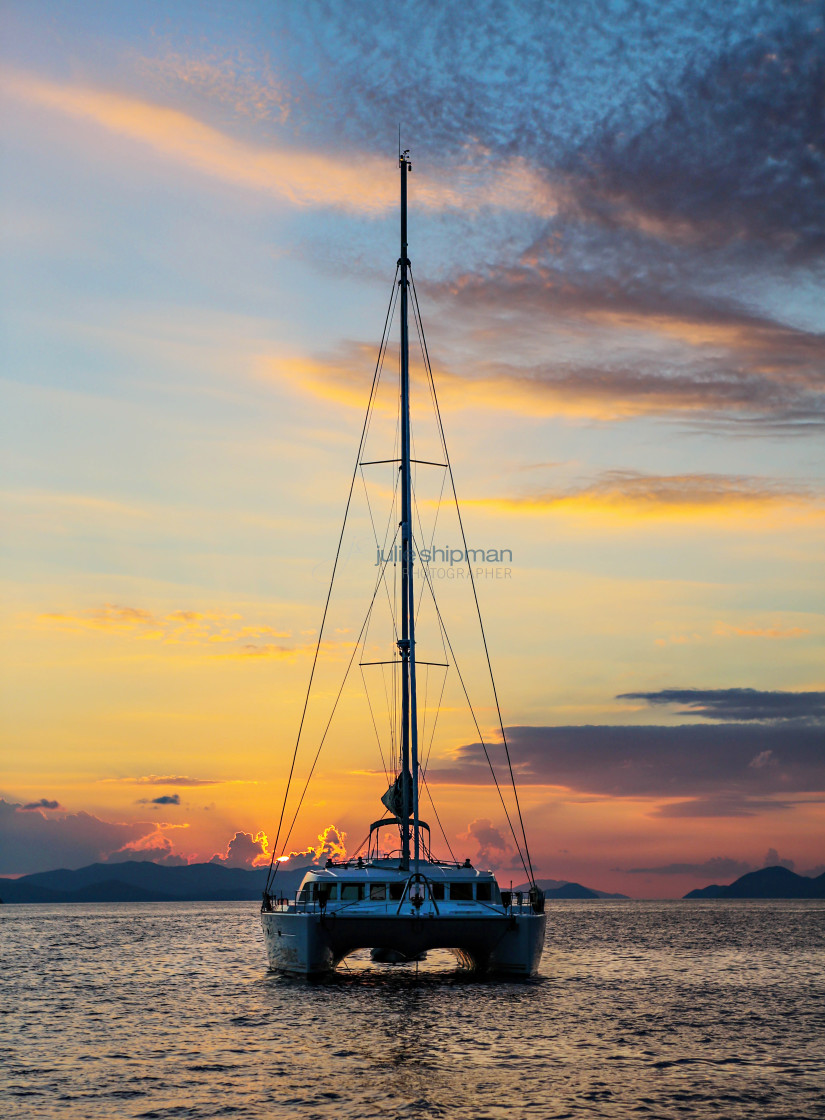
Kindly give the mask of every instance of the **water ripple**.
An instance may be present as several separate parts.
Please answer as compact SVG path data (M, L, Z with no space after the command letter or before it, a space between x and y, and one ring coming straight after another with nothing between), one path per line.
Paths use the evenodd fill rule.
M528 983L486 981L455 971L450 955L435 952L419 967L375 966L363 952L331 978L308 982L267 973L258 916L248 903L3 906L0 966L4 980L0 1049L6 1076L0 1095L3 1117L159 1120L259 1119L274 1112L303 1120L473 1120L652 1117L658 1119L823 1118L825 904L809 901L680 903L553 902L541 977Z

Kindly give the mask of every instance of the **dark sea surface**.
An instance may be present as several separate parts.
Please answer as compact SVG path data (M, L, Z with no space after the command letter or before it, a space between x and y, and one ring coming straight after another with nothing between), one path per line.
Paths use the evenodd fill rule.
M336 976L323 982L291 980L267 972L257 907L248 903L9 905L0 908L0 1115L6 1118L204 1118L209 1117L396 1118L611 1117L784 1118L825 1117L825 902L648 902L550 902L547 945L539 979L520 983L480 980L455 972L450 955L432 953L421 967L376 966L362 953Z

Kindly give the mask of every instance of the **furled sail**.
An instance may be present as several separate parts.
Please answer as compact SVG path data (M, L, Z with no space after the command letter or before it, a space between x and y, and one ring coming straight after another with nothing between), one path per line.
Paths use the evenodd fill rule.
M382 797L381 801L390 812L400 820L404 820L404 803L406 790L407 816L413 815L413 800L412 779L409 771L404 771L397 778Z

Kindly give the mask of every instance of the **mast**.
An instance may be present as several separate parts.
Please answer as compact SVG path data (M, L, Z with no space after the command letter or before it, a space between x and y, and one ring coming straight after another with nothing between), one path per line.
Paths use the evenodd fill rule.
M407 175L412 169L408 151L398 154L401 180L400 271L401 381L400 391L401 431L401 635L398 645L402 663L401 780L403 800L403 808L401 828L402 866L409 870L410 852L410 814L413 818L412 831L414 870L419 871L420 845L418 815L418 761L413 578L411 471L408 301L409 267L407 233Z

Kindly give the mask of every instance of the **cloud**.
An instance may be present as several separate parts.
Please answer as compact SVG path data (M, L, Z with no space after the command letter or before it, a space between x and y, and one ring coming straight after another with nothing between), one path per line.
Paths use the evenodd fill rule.
M713 818L717 817L734 818L754 817L765 813L787 811L795 808L796 802L769 798L757 798L730 793L664 804L651 811L650 816L669 819L680 818Z
M497 868L503 861L508 862L514 852L498 828L494 826L491 820L487 818L477 818L470 822L465 833L458 836L459 840L475 844L477 848L475 863Z
M816 878L825 873L825 864L819 864L811 868L800 872L801 875L812 878Z
M767 867L780 866L793 871L796 863L791 859L784 859L779 856L778 851L774 848L769 848L765 855L762 866Z
M173 794L171 795L162 795L156 798L150 799L140 799L135 803L140 804L165 805L180 805L180 794Z
M758 2L729 6L701 0L677 10L649 5L611 5L585 0L573 7L527 0L506 10L491 0L480 0L472 9L472 34L468 34L466 10L453 5L426 4L427 49L410 53L398 68L398 44L421 40L421 4L399 4L390 9L327 5L320 20L309 20L288 4L272 15L275 32L266 46L280 79L304 94L290 106L303 131L381 147L402 119L411 136L420 137L432 153L456 153L462 138L472 136L494 156L517 152L533 164L574 180L573 202L580 213L609 231L626 226L654 236L690 239L694 242L756 241L790 253L817 249L823 224L823 168L820 120L822 13L816 4L780 5Z
M128 845L138 842L154 842L161 832L156 822L112 822L103 820L85 812L47 817L40 811L24 811L22 805L0 800L0 874L22 874L62 867L73 869L108 858Z
M158 622L150 612L144 609L105 603L103 607L95 608L80 612L49 612L38 616L42 621L68 627L110 631L133 631L139 628L148 627L154 630L159 626Z
M680 862L646 867L630 868L626 870L626 874L667 875L687 875L709 879L718 883L727 883L761 867L781 866L793 870L795 865L793 860L781 859L775 848L770 848L761 864L753 864L728 857L713 857L701 863Z
M702 306L685 307L692 297L676 293L667 312L655 305L658 295L637 293L631 298L598 290L592 276L573 302L570 291L577 283L558 263L552 281L534 267L493 271L493 275L471 274L444 283L422 286L425 319L438 325L443 342L435 372L436 390L444 410L474 408L534 416L563 417L618 423L642 417L669 417L708 430L802 434L819 431L825 424L825 394L819 372L825 359L825 336L744 313L732 306L720 323L719 296ZM331 354L258 357L260 374L285 378L304 391L362 409L366 398L368 372L375 362L373 345L347 339ZM422 372L412 361L413 386L423 383ZM615 310L623 301L631 306L622 314ZM477 353L468 372L467 352Z
M681 705L678 714L721 720L758 721L804 720L825 721L825 692L805 692L767 691L748 688L730 688L726 689L665 689L654 692L640 692L621 694L616 699L644 700L652 706Z
M158 58L141 58L137 60L138 72L149 77L155 89L161 88L175 94L183 90L192 92L208 103L217 103L228 108L239 117L283 123L288 119L293 96L287 83L279 80L269 65L265 65L260 77L256 72L259 68L239 49L230 56L222 55L215 51L206 56L197 57L170 51Z
M646 269L644 248L630 244L619 251L634 270L634 278L576 277L577 262L554 262L551 269L534 264L469 274L426 289L425 315L441 325L449 322L456 342L440 357L436 384L448 407L455 391L463 391L467 403L522 413L579 418L616 423L642 417L668 417L705 430L803 435L820 432L825 422L825 394L819 372L825 360L825 335L741 310L732 298L709 294L702 303L683 286L671 290L668 306L662 306L661 279L652 273L645 284L637 276ZM486 355L474 363L472 376L450 375L448 364L451 352L455 370L464 366L459 353L483 340ZM594 245L593 256L600 257L604 250ZM492 356L519 355L518 361Z
M601 194L627 199L631 205L666 220L678 217L701 229L706 238L747 238L781 246L787 252L818 248L814 231L823 229L822 152L814 108L822 77L822 25L804 5L765 23L754 8L757 26L723 44L719 42L703 56L695 55L663 97L658 115L631 137L605 130L589 155L598 161Z
M753 768L760 769L766 766L773 765L778 765L778 760L774 755L773 750L763 750L758 753L751 761L748 765Z
M249 641L264 638L291 638L291 632L262 623L244 624L240 613L215 610L177 609L163 615L141 608L111 604L106 605L79 611L50 612L39 615L40 622L66 629L99 631L127 637L160 642L166 646L200 647L216 656L247 656L252 652L277 651L284 656L294 656L311 647L278 645ZM229 646L235 649L219 648Z
M182 866L191 862L184 856L175 852L171 839L164 833L168 830L174 828L187 828L188 824L173 826L168 824L159 827L164 831L157 831L125 845L116 852L107 857L107 862L140 861L150 862L168 866Z
M536 513L559 512L598 516L669 517L707 516L716 513L728 519L732 513L747 515L763 514L767 510L797 508L805 516L824 516L825 506L815 503L815 495L802 486L787 484L762 477L716 474L657 475L625 470L605 471L592 482L562 490L546 490L515 497L495 497L465 500L464 504L483 506L503 511Z
M196 778L178 775L143 775L145 776L105 778L99 780L104 783L113 783L139 785L161 785L187 787L195 787L219 784L241 784L246 780L232 779L216 779Z
M663 726L615 726L511 727L506 731L518 783L554 786L589 795L675 802L680 806L669 815L723 815L726 806L731 817L763 811L760 800L780 801L786 807L791 796L825 792L825 767L820 728L791 722L775 724L745 723ZM480 744L470 743L455 752L453 765L429 766L428 783L489 784L490 776ZM504 764L501 748L494 742L487 745L494 762ZM769 752L776 765L751 765L763 752Z
M265 832L261 831L254 835L244 832L236 832L235 836L230 840L226 850L223 854L219 853L214 854L210 862L221 864L228 867L249 868L269 865L271 855L268 845L268 839Z
M94 123L108 132L152 148L159 156L216 180L267 194L295 207L323 207L375 216L394 211L397 205L397 176L393 160L362 151L350 151L344 159L340 153L288 147L272 139L266 146L242 141L176 109L99 89L53 82L37 76L6 69L0 76L6 95L70 117ZM471 167L446 181L430 174L418 174L414 187L416 204L427 209L504 208L550 217L558 208L554 187L543 174L518 155L495 163Z
M270 643L245 643L230 654L224 655L236 658L260 658L293 659L300 653L305 652L308 647L299 648Z
M347 856L346 844L347 834L335 825L328 825L318 834L316 846L310 845L302 850L290 852L288 856L279 857L285 861L291 859L303 861L309 859L316 863L328 857L337 860L345 860Z
M62 806L55 800L51 800L42 798L37 801L28 803L19 807L19 811L24 812L43 810L53 811L56 810L62 810Z
M749 637L779 640L796 639L810 634L810 629L798 627L783 627L778 625L769 627L741 627L719 622L714 629L715 635L723 637Z
M625 873L629 874L664 875L688 875L696 877L707 877L719 881L732 880L738 878L754 869L751 864L726 857L713 857L701 863L673 863L662 865L627 869Z
M747 16L704 1L672 18L662 9L614 10L586 0L575 19L554 6L527 3L507 12L505 37L495 4L476 6L471 42L462 16L446 11L428 11L432 49L409 64L421 81L396 81L394 59L402 30L415 24L412 8L387 18L326 11L322 30L283 15L289 49L275 46L280 80L306 81L294 51L307 50L313 59L313 88L303 107L293 106L302 135L345 136L380 151L402 114L413 134L426 138L423 160L451 177L467 166L520 163L551 189L554 212L502 230L453 217L447 241L462 245L460 270L443 265L437 280L422 287L426 320L434 314L444 342L437 372L444 404L618 422L641 417L667 417L707 431L792 435L819 434L825 422L825 339L820 308L803 311L822 285L819 264L825 254L825 171L819 119L822 25L814 5L746 4ZM335 367L325 394L353 397ZM475 155L468 155L456 138L472 136ZM317 388L325 372L309 370ZM564 42L564 66L557 61L559 42Z

